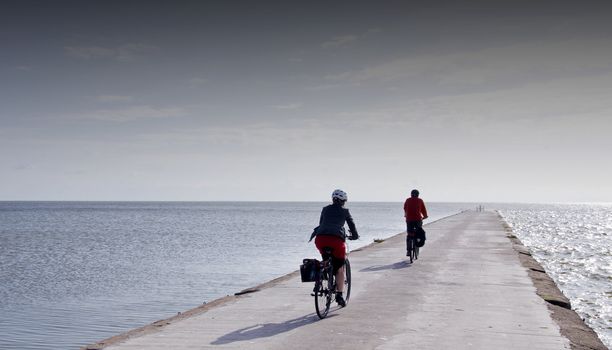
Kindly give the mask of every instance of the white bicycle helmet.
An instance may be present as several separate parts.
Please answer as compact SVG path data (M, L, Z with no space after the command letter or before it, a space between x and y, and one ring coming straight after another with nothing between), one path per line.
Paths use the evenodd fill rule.
M332 199L337 199L342 201L346 201L348 198L347 193L339 189L336 189L332 194Z

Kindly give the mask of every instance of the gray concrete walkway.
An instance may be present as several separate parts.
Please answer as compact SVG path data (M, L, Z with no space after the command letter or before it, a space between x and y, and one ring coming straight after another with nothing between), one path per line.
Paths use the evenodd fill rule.
M353 289L349 305L344 309L333 308L327 319L319 320L314 312L311 283L301 283L297 275L254 293L239 296L201 313L115 341L105 349L197 349L214 348L283 349L564 349L570 349L568 340L560 335L558 326L553 322L544 301L536 295L534 286L518 259L497 215L491 212L466 212L426 225L428 240L418 260L413 265L406 263L404 235L399 235L350 255L353 274Z

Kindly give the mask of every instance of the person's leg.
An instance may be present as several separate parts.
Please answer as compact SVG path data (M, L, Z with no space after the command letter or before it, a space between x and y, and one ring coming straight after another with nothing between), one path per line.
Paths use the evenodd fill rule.
M410 235L414 234L415 230L415 225L414 221L407 221L407 226L406 245L406 249L407 253L409 253L410 241L412 236Z
M408 253L409 247L409 239L410 231L410 223L408 222L406 222L406 228L407 226L406 233L407 231L406 238L406 250Z
M343 241L339 242L339 246L334 250L333 255L333 261L335 273L336 281L336 292L335 299L338 304L342 307L346 306L346 303L343 297L344 286L345 282L345 270L344 266L346 257L346 246Z
M341 307L345 307L346 306L346 302L344 299L343 294L345 279L345 269L343 264L342 268L341 266L336 273L336 291L335 300L337 304Z
M345 270L343 265L336 273L336 291L340 293L343 293L345 280Z

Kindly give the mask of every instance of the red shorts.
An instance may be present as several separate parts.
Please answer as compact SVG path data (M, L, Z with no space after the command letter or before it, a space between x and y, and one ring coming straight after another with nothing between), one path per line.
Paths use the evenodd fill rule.
M340 238L335 236L325 235L317 235L315 239L315 244L320 253L323 254L323 248L328 247L332 247L332 256L338 259L344 260L346 257L346 245L344 241Z

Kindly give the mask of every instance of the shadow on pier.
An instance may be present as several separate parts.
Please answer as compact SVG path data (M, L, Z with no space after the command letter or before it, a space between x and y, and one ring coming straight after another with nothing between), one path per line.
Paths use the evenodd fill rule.
M242 341L246 341L259 338L271 337L303 326L309 324L319 321L319 318L313 313L304 316L279 323L272 323L258 324L233 331L220 337L209 344L214 345L219 345ZM327 317L332 317L335 315L331 315Z

